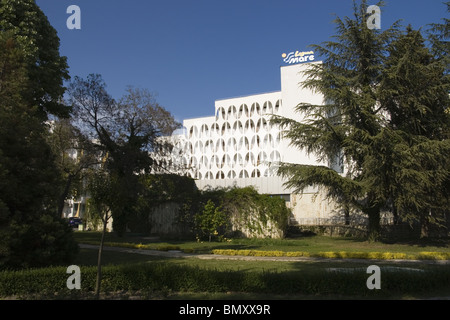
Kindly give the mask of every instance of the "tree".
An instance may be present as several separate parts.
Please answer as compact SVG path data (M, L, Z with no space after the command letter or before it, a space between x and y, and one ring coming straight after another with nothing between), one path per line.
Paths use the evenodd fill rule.
M100 294L102 274L102 256L105 236L108 222L111 217L111 208L117 200L114 191L114 185L108 173L101 170L91 172L88 189L90 193L90 206L91 214L96 215L102 220L102 234L98 253L96 285L95 290L95 294L98 300Z
M450 49L450 41L449 43L450 35L450 19L444 18L442 23L432 23L427 31L429 39L431 43L431 48L433 53L437 59L442 59L446 66L446 73L448 74L450 71L450 55L449 57ZM445 4L447 8L447 12L450 12L450 3L448 0Z
M328 198L333 198L345 208L351 207L362 211L368 218L368 234L370 239L377 239L380 229L380 212L386 202L385 195L370 187L371 162L379 156L370 147L374 139L380 139L383 133L382 116L377 97L377 86L380 81L387 45L395 39L398 34L398 27L396 23L385 31L371 30L367 27L367 1L362 1L359 7L354 1L354 18L335 19L337 34L332 37L336 40L313 46L317 53L325 57L323 64L312 64L303 87L322 93L327 104L322 105L299 104L295 110L305 115L307 120L301 123L294 120L275 116L271 121L285 129L284 136L290 140L292 146L303 149L317 156L320 162L332 162L337 160L346 165L346 171L342 174L326 166L315 166L282 163L278 173L288 179L286 185L300 193L308 186L313 185L326 187ZM377 186L384 189L386 185Z
M136 214L136 204L143 185L139 182L139 174L152 171L158 164L152 155L158 148L158 138L162 135L168 135L179 126L170 113L156 103L155 99L147 90L128 88L127 93L118 103L106 92L106 85L100 75L91 74L85 79L76 77L69 87L70 101L74 110L74 115L78 121L77 126L92 139L97 140L103 151L107 156L105 167L116 184L116 196L122 200L111 208L113 217L113 228L120 235L124 233L130 216Z
M450 79L446 71L446 61L433 53L431 49L425 46L425 41L420 32L408 27L405 33L390 45L378 93L380 104L389 117L386 130L391 130L389 138L383 141L384 149L390 151L391 170L389 172L393 207L403 220L411 223L420 221L421 227L421 237L427 237L429 227L438 224L443 218L450 205L448 195L449 191L450 165L449 159L450 151L450 116L448 112L450 104Z
M309 185L319 185L327 188L329 198L333 198L345 208L351 207L360 210L368 216L368 239L378 239L380 228L380 210L392 210L395 218L401 218L405 221L420 220L427 224L435 220L432 213L448 207L448 156L449 152L448 131L449 82L445 72L444 59L434 58L419 32L408 28L402 34L396 24L384 31L369 30L365 25L366 0L362 2L358 10L355 5L355 20L336 20L338 28L337 42L326 42L324 46L314 46L317 51L326 56L324 64L312 65L304 86L322 93L328 103L321 106L300 103L296 110L307 115L308 119L305 123L279 117L274 118L274 122L287 128L285 136L291 140L291 144L317 155L320 161L332 163L337 156L345 166L345 171L341 174L326 166L308 166L283 164L278 172L289 179L287 185L300 192Z
M228 218L226 214L220 206L216 206L214 202L210 198L205 205L201 213L197 214L195 217L197 227L203 235L207 236L210 243L213 236L223 236L226 229Z
M59 119L52 122L48 139L50 145L56 158L55 161L55 168L60 172L61 176L59 187L60 190L57 205L57 212L58 216L62 216L65 202L70 196L75 196L85 191L83 187L83 181L86 177L85 173L90 168L101 163L100 153L97 145L90 140L77 128L73 126L70 119Z
M56 213L56 200L58 196L58 185L60 177L55 169L55 157L47 142L48 127L46 121L50 115L58 115L67 116L69 109L60 103L64 91L63 80L68 78L66 59L59 55L59 40L56 33L38 6L31 0L18 1L8 0L0 0L0 177L0 250L0 265L10 268L24 268L71 262L78 248L67 225Z
M0 0L0 32L10 32L23 53L23 62L27 77L27 85L28 91L26 96L24 96L29 104L37 107L36 114L42 121L47 120L48 115L54 115L60 117L69 117L70 108L61 103L61 98L66 90L63 86L63 81L69 79L67 58L60 56L59 49L60 42L56 30L52 27L47 18L41 10L36 4L34 0Z
M57 185L59 177L54 168L54 156L46 140L48 127L43 123L38 114L38 108L30 102L29 97L30 88L29 74L24 51L10 31L0 31L0 183L0 236L2 240L0 244L0 265L12 268L22 268L47 265L53 263L70 262L77 250L76 244L71 236L71 232L56 214L55 205L57 194Z

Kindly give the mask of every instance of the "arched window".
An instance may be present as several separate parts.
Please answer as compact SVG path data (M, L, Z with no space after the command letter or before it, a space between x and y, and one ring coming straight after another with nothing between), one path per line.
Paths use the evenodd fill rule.
M190 128L189 133L189 138L198 138L198 128L194 125Z
M250 113L250 117L257 116L261 115L261 109L259 103L253 103L251 107Z
M223 107L219 107L217 110L216 115L216 121L221 120L226 120L226 112L224 108Z
M204 124L201 127L200 132L200 136L198 137L203 138L210 136L209 135L209 130L208 125Z
M221 134L223 136L227 135L231 133L231 125L227 122L226 122L222 125Z
M233 127L232 134L234 135L238 134L242 134L243 132L243 127L242 122L238 120L239 121L234 122Z
M248 172L245 170L241 170L239 174L239 178L248 178L249 176Z
M223 139L219 139L216 143L216 147L215 151L218 152L224 152L225 150L225 141Z
M245 133L254 133L255 131L255 124L253 120L250 119L245 122Z
M216 178L217 179L225 179L225 175L223 171L219 171L218 173L217 171Z
M281 99L277 101L275 105L274 112L276 114L278 113L280 108L282 105L282 101Z
M238 118L247 117L249 116L249 112L248 107L246 104L242 104L239 108Z
M226 152L233 152L237 151L237 143L235 138L230 138L227 143L227 147Z
M255 158L252 152L249 152L246 154L245 161L244 165L246 166L249 165L254 166L255 164Z
M262 111L262 115L268 115L273 114L273 107L271 102L270 101L266 101L263 105Z
M234 170L230 170L228 173L227 178L232 179L236 178L236 172Z
M232 106L229 106L227 114L227 118L228 120L233 119L236 117L236 107L234 105L230 105Z
M256 169L255 168L252 172L251 177L253 178L257 178L261 176L260 170Z
M239 141L238 151L239 150L249 150L249 142L247 137L241 137Z

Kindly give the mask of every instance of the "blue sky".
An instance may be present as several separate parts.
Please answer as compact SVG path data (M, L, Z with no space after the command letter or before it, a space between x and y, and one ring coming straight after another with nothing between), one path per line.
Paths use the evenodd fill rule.
M168 110L179 120L214 115L214 100L280 90L280 68L283 64L281 54L297 50L309 50L308 45L321 43L328 40L334 33L333 19L336 15L340 17L352 16L352 0L221 0L35 0L58 32L61 42L61 55L68 57L70 75L85 77L91 73L100 73L107 84L108 92L116 99L120 99L128 85L147 89L155 94L158 102ZM387 0L381 15L381 28L386 28L401 18L404 25L410 24L415 28L425 27L428 23L439 22L448 15L442 0ZM78 5L81 10L81 30L69 30L65 24L70 15L65 12L70 5ZM368 4L377 4L377 0L369 0Z

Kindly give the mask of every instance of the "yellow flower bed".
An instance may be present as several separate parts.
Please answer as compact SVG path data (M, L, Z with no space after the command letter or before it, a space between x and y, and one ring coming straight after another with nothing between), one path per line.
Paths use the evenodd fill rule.
M398 259L421 260L450 260L450 252L420 252L416 254L410 254L395 252L348 252L344 251L334 252L335 251L314 253L298 251L274 251L252 250L217 249L216 249L211 252L217 255L229 255L234 256L238 255L243 256L270 257L316 257L325 258L348 259L374 259L385 260ZM192 249L181 249L179 246L169 245L160 246L155 248L154 245L144 244L121 243L113 242L107 242L105 246L114 246L141 249L149 249L165 251L172 250L180 250L186 253L192 253L196 251ZM91 244L99 244L93 242Z
M234 256L238 255L243 256L270 257L316 257L325 258L348 259L378 259L382 260L401 259L417 259L440 260L450 260L450 253L442 252L422 252L410 255L409 254L394 252L347 252L343 251L339 252L321 252L317 253L301 252L268 251L254 250L244 250L222 249L216 249L211 252L218 255L229 255Z

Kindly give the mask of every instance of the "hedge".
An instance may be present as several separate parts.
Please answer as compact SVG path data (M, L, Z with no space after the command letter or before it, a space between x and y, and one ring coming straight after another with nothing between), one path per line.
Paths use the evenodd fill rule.
M416 254L410 254L391 252L323 252L313 253L297 251L288 252L282 251L272 251L250 250L219 249L218 249L216 249L211 252L218 255L245 256L270 257L309 257L330 258L353 259L378 259L385 260L396 259L419 260L450 260L450 253L446 252L420 252Z
M105 266L102 270L103 277L102 286L102 292L132 291L137 290L144 292L160 291L189 292L238 292L295 295L341 295L359 297L385 297L403 295L423 294L438 290L450 295L450 268L434 267L430 267L422 272L413 272L406 270L397 270L382 267L381 290L369 290L366 285L366 281L369 275L363 270L348 272L330 272L322 268L308 271L292 271L286 272L264 271L221 271L167 263L146 263L141 264L118 266ZM51 268L0 272L0 297L15 296L25 298L35 295L47 297L54 297L56 293L60 295L69 295L75 291L81 293L92 293L95 287L96 267L81 267L81 290L69 290L66 286L67 277L66 268L55 267Z
M210 253L220 255L229 255L234 256L238 255L242 256L277 257L308 257L352 259L373 259L388 260L392 259L415 260L450 260L450 252L421 252L414 254L410 254L395 252L347 252L343 251L335 252L322 252L314 253L298 251L274 251L252 250L220 249L214 249ZM193 253L196 251L191 248L184 248L174 245L164 245L156 246L153 244L141 244L114 242L109 242L104 245L109 246L131 248L136 249L165 251L174 250L178 250L187 253ZM86 241L82 243L97 245L98 243L93 241L91 242Z

